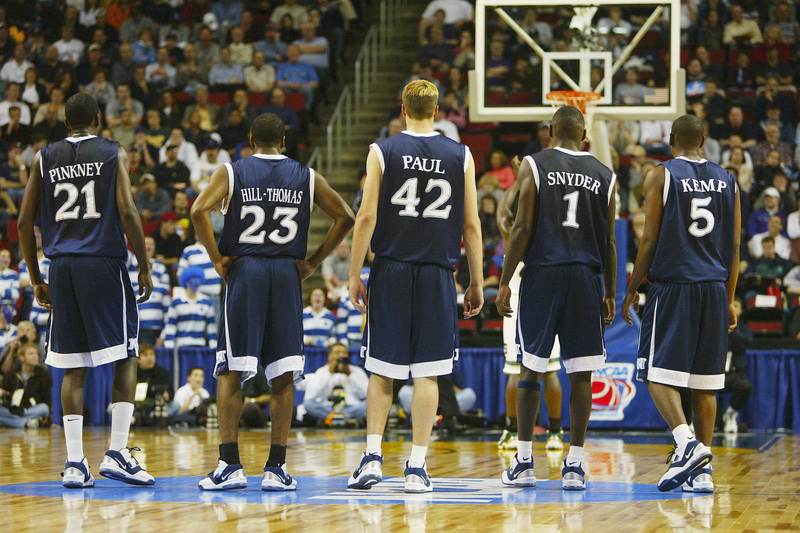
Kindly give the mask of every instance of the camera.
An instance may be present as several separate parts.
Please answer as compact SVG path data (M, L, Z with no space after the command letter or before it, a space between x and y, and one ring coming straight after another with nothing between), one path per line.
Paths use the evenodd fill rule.
M24 344L29 342L29 338L25 335L21 335L18 340L20 344Z
M344 388L340 386L335 386L328 398L328 401L332 402L332 411L333 415L332 426L337 427L343 426L346 422L344 411L345 405L346 405ZM337 364L337 368L341 363L341 359Z
M349 358L347 357L342 357L337 360L336 365L334 372L335 373L343 373L346 368L348 367L349 363Z

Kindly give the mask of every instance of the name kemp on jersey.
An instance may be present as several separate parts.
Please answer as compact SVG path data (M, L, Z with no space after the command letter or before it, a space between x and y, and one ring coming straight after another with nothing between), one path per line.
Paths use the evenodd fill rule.
M722 193L723 189L727 188L727 184L721 180L700 181L695 179L680 179L683 188L683 192L709 192Z
M54 182L82 177L91 177L100 176L102 167L106 163L100 162L90 162L86 163L81 163L73 165L63 166L50 169L48 173L50 181Z
M279 188L268 188L262 193L260 187L254 188L241 188L242 202L259 202L264 200L271 202L294 204L301 204L303 199L303 191Z
M578 187L583 187L589 190L595 194L599 194L599 189L601 185L601 181L586 175L578 173L560 172L549 172L547 175L548 185L552 186L557 185L566 185Z

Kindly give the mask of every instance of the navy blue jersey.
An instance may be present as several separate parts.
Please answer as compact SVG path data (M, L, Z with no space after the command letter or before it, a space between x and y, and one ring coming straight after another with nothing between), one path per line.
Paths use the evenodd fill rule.
M377 221L371 244L373 252L378 256L406 262L436 264L453 270L459 259L464 217L464 192L465 174L469 159L467 148L438 133L422 134L405 131L371 145L379 158L383 174L377 213Z
M576 152L558 147L539 152L526 158L531 166L537 189L536 216L534 232L524 258L525 266L549 266L573 264L583 264L602 271L605 265L608 224L608 210L616 176L611 170L587 152Z
M240 256L247 255L267 257L281 257L304 258L306 254L308 233L311 210L313 206L314 172L296 161L281 155L256 154L233 163L226 163L229 180L229 193L224 206L224 226L219 242L220 252L225 255Z
M664 202L663 215L657 249L648 277L653 281L681 283L691 283L717 281L726 282L732 270L733 253L734 241L736 182L732 174L715 164L705 160L695 161L679 157L662 164L666 169L663 196Z
M80 255L106 257L127 258L127 252L123 228L117 205L116 192L116 181L119 144L101 137L88 136L77 138L72 137L50 144L41 150L42 187L41 192L41 227L43 251L48 258L66 255Z

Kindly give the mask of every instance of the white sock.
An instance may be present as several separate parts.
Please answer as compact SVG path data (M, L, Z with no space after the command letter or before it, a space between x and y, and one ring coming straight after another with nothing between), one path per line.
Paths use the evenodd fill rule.
M367 434L366 454L374 454L381 455L382 453L381 449L382 435L373 435Z
M680 446L686 443L687 441L694 440L694 436L692 432L687 424L681 424L673 429L672 431L674 439L677 445Z
M72 462L81 462L84 457L82 435L83 415L63 415L63 424L65 433L67 453L67 461Z
M427 446L422 446L412 445L412 450L408 462L408 466L411 468L423 468L425 464L425 459L427 451Z
M127 446L131 421L134 409L134 404L126 402L117 402L111 404L111 434L109 446L109 450L119 451Z
M574 446L570 445L568 456L566 460L567 466L573 466L581 464L584 456L584 447Z
M520 462L530 462L532 459L532 441L518 441L517 450L517 457Z

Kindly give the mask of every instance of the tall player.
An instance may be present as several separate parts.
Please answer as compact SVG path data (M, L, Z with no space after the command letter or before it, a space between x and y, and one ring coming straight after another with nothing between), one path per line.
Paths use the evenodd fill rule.
M307 278L344 237L354 223L352 211L321 175L282 154L285 144L285 125L276 114L266 113L255 118L249 138L256 154L239 161L225 164L213 172L209 183L192 206L191 215L198 237L207 250L216 270L227 282L224 296L215 374L218 380L217 399L221 443L217 468L199 483L200 490L223 490L245 488L247 483L239 457L238 427L242 406L241 383L255 375L259 361L273 390L270 410L272 419L271 446L261 485L262 491L296 491L297 482L287 473L285 458L294 400L294 383L302 378L304 363L301 280ZM315 203L334 221L325 239L312 256L305 260L311 211ZM221 202L224 209L225 221L219 244L215 241L210 214Z
M46 363L51 366L66 369L61 390L67 457L62 483L67 488L94 487L94 480L83 452L83 390L88 368L114 362L111 411L112 423L110 444L98 471L104 476L134 485L152 485L156 481L136 461L127 445L134 404L137 370L138 303L146 302L153 288L140 219L131 194L127 154L118 143L94 136L100 125L100 108L91 94L79 93L70 98L65 105L66 123L71 136L42 148L34 157L19 216L20 241L37 301L52 312L48 335ZM38 264L33 223L39 217L44 255L51 259L48 284L43 281ZM136 301L126 266L127 251L125 235L139 263L138 275L140 298Z
M508 376L505 393L507 413L506 426L498 443L498 449L516 450L518 441L517 428L517 388L520 372L520 364L517 360L516 325L516 311L512 311L512 316L503 318L503 335L505 362L502 372ZM563 432L561 425L562 388L557 373L560 368L560 344L556 335L546 372L542 379L545 390L544 394L549 418L546 439L546 451L563 451ZM497 207L497 224L503 238L507 243L518 205L519 183L515 181L504 193ZM520 261L509 283L511 294L510 302L513 309L517 308L521 281L521 273L524 265ZM519 158L515 156L512 161L512 166L518 174L520 162Z
M505 484L516 486L536 486L532 457L533 424L539 405L541 377L546 371L556 334L561 342L561 357L571 384L570 411L571 416L570 447L562 469L562 488L569 490L585 490L584 441L591 411L591 373L605 366L603 325L612 323L615 311L616 267L614 173L588 153L580 152L580 145L586 134L584 118L578 109L566 105L554 113L551 128L554 148L524 158L519 171L520 194L518 211L506 248L506 257L497 300L498 312L507 317L512 314L510 282L520 260L524 260L517 318L521 368L517 400L519 434L518 451L502 478ZM601 278L605 285L605 298Z
M713 492L711 444L716 414L716 391L724 387L728 333L735 328L737 319L734 307L734 293L738 278L741 223L739 191L734 177L722 168L701 158L699 152L705 140L703 124L696 116L684 115L673 123L670 141L674 158L649 172L644 183L646 212L645 229L622 309L623 318L631 325L630 304L638 311L637 290L645 275L653 282L643 314L636 377L646 382L654 402L672 431L676 447L671 454L670 466L657 485L660 491L668 491L683 485L683 491ZM697 439L693 435L686 421L677 387L691 389L693 418Z
M414 396L412 402L413 445L410 457L405 466L405 491L415 493L433 491L425 460L438 401L437 376L451 374L458 345L458 326L454 267L460 256L460 247L463 234L469 264L470 284L464 295L464 316L471 317L478 313L483 305L482 245L472 156L467 148L434 131L433 120L438 111L438 89L426 80L414 80L404 87L402 98L407 130L370 146L362 204L356 221L350 267L350 299L361 312L368 312L362 353L366 358L365 368L372 373L367 394L367 447L361 463L347 483L350 489L369 489L382 479L381 441L392 400L393 379L414 379ZM376 257L371 270L368 295L360 274L370 244Z

